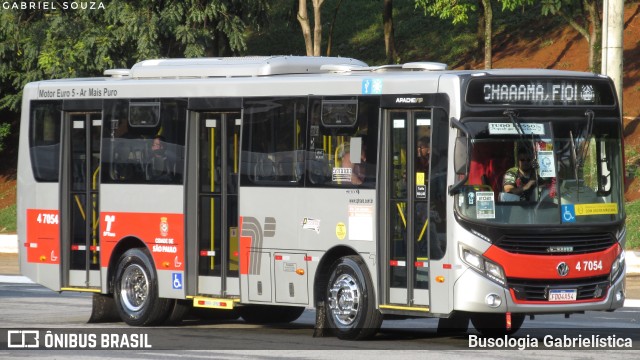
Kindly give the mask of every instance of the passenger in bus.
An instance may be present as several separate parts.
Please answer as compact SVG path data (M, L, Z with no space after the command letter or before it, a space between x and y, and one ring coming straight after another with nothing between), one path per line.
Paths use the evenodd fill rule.
M356 185L362 185L367 180L366 165L366 147L363 141L360 153L360 161L352 162L351 158L352 154L348 145L345 149L344 155L342 157L342 168L351 168L351 184Z
M165 181L171 181L174 173L174 162L169 154L166 150L165 140L163 136L158 135L153 138L151 148L152 155L148 166L147 173L148 180Z
M365 180L364 162L366 161L366 157L365 152L361 152L361 158L359 163L353 163L351 160L351 152L346 152L342 158L342 167L347 168L351 168L351 183L354 185L361 185Z
M416 173L424 173L424 178L427 179L429 171L430 144L430 139L428 136L424 136L417 140L416 165Z
M518 166L512 167L505 172L503 179L503 191L512 195L519 196L520 201L530 201L535 200L534 195L537 184L536 170L534 165L534 157L532 152L523 146L518 148L517 159Z

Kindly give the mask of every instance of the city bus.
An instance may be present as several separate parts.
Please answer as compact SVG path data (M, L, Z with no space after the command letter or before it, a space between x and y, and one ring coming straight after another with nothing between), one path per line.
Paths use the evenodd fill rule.
M437 318L439 331L468 331L471 325L482 334L512 334L537 313L566 316L587 311L613 311L624 305L625 235L623 134L620 105L611 79L592 73L536 69L448 70L445 64L426 62L373 66L351 58L272 56L260 57L144 60L127 69L106 69L103 77L38 81L26 85L23 93L18 172L18 227L21 273L53 291L93 292L92 322L115 316L133 327L177 323L194 307L241 317L249 323L293 322L307 309L315 309L316 332L330 331L342 339L363 339L375 335L384 318Z

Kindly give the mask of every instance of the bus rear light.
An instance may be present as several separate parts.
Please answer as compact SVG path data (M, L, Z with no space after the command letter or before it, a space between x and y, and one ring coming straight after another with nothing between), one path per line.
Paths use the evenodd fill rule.
M440 283L444 283L445 281L445 277L443 276L436 276L435 279L436 282Z

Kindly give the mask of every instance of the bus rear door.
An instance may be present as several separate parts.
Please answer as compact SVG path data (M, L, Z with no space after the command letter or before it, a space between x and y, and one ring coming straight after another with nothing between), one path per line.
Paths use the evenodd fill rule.
M197 269L190 269L189 274L197 273L197 281L190 281L189 293L207 296L226 297L240 297L238 255L238 184L241 114L239 108L235 111L227 110L223 112L205 111L191 112L192 124L196 123L195 130L189 133L198 141L189 141L191 145L197 144L190 153L197 153L197 159L193 159L189 167L190 179L188 186L189 210L190 214L197 213L197 216L187 216L187 232L197 229L197 234L188 234L188 239L198 240L188 245L189 252L197 257L197 261L189 261L190 266L197 266ZM188 223L197 220L196 227Z
M62 290L88 288L98 292L100 288L99 200L100 166L100 143L102 123L102 114L98 112L63 112L63 145L61 173L61 222Z

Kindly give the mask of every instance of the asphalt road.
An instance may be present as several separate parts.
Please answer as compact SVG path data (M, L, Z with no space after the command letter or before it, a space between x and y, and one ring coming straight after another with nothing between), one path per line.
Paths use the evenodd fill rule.
M499 359L516 356L527 359L553 356L549 349L560 350L559 356L576 358L574 351L580 351L580 358L586 359L606 356L607 360L632 358L640 355L640 303L634 301L634 307L626 307L613 312L590 312L565 318L561 315L537 315L534 320L527 319L521 330L512 337L488 343L471 327L467 334L441 335L437 333L436 319L385 320L381 331L370 341L343 341L333 337L313 338L314 311L308 310L293 324L263 326L248 324L240 320L218 320L190 318L178 326L154 328L127 327L124 323L87 324L91 309L91 294L69 292L56 293L35 284L6 282L7 277L1 277L5 282L0 283L0 358L26 357L43 358L120 359L208 358L245 359L305 358L396 359L463 357ZM26 331L24 336L33 336L33 331L38 331L40 350L8 349L8 331ZM91 335L95 341L95 348L101 348L102 337L115 337L115 347L129 350L107 351L84 350ZM584 339L595 339L615 346L596 346L597 352L585 352L594 349L593 345L584 345ZM47 335L53 340L48 343L51 347L42 345ZM521 348L527 351L514 353L503 349L515 350ZM80 342L80 334L84 334L85 343ZM633 350L625 349L628 344Z

